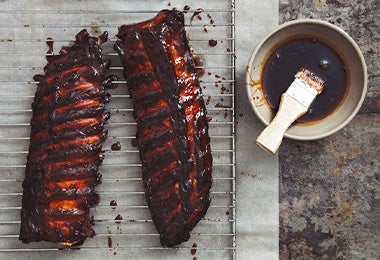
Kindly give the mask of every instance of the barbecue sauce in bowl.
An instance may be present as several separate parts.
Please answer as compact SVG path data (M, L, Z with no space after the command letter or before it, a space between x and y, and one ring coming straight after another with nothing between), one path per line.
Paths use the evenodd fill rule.
M264 96L268 104L274 111L278 110L281 95L286 91L294 80L294 76L300 68L305 68L311 71L320 77L325 81L325 86L323 91L314 101L311 105L308 112L297 120L298 123L308 123L320 120L327 116L340 106L347 92L347 71L343 61L334 49L322 41L312 38L305 37L291 40L286 42L274 49L266 60L261 77Z

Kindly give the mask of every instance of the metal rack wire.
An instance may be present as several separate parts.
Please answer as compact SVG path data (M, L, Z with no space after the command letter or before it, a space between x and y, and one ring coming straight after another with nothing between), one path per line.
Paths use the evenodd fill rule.
M159 1L152 7L154 1L144 1L138 5L132 3L119 10L115 9L116 1L107 1L108 5L95 10L81 1L73 1L71 6L56 3L46 6L38 6L39 0L20 2L22 8L6 3L0 2L0 184L0 254L10 258L27 258L50 257L61 254L79 257L93 255L100 258L108 257L112 255L140 259L162 258L234 259L236 250L235 233L236 216L235 211L235 102L235 64L234 3L228 0L222 3L204 3L201 10L192 6L185 14L187 32L194 56L199 62L196 67L202 75L200 78L210 120L210 131L214 161L213 170L213 185L211 193L212 202L209 211L192 232L190 240L175 248L165 248L160 246L158 236L146 205L141 180L141 164L139 160L137 148L132 145L135 134L135 123L132 117L132 105L122 75L122 67L112 47L117 29L121 24L139 21L153 17L155 13L164 8L173 8L182 9L186 2L175 1L176 6L167 1ZM103 176L101 184L95 189L100 196L100 203L90 211L94 216L96 236L88 240L76 250L68 250L47 242L23 244L18 240L20 220L22 185L29 142L29 123L32 111L30 108L36 85L32 78L34 74L43 73L47 48L46 39L50 36L54 42L54 51L56 55L62 45L69 45L78 31L85 27L94 35L106 30L110 32L110 41L103 46L104 57L112 60L111 73L119 75L119 88L110 91L112 100L107 108L111 113L111 119L107 126L109 137L103 147L106 152L104 161L100 169ZM112 144L120 142L121 150L117 151L111 149ZM217 46L211 46L210 40L217 41ZM119 215L123 218L114 220Z

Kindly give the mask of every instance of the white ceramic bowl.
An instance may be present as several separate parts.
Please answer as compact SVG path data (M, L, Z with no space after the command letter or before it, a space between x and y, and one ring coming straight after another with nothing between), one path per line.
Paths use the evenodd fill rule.
M282 24L262 40L254 50L247 67L246 82L246 87L249 100L255 113L262 122L267 125L271 122L275 114L266 101L262 90L261 79L262 70L266 60L273 51L288 39L299 38L313 38L325 42L333 48L338 54L346 66L347 74L347 93L343 100L337 109L323 119L314 122L303 124L296 123L289 127L284 137L299 140L313 140L322 138L330 135L338 131L351 121L360 108L364 100L367 89L367 70L364 58L358 46L348 34L338 27L323 21L312 19L303 19L289 22Z

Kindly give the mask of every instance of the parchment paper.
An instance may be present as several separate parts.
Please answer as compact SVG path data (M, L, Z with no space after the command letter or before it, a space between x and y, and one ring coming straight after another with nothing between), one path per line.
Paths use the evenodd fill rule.
M237 259L278 259L279 218L278 197L278 155L270 156L256 146L255 141L258 135L264 126L258 119L251 108L247 98L245 87L245 71L250 56L257 43L268 33L278 25L278 0L255 1L241 0L236 3L236 58L237 88L236 94L237 106L237 210L237 242L238 246Z

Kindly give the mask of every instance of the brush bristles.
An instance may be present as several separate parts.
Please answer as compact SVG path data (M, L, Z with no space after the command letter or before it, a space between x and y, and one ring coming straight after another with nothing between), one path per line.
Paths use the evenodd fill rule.
M297 78L303 81L310 87L316 90L318 93L319 94L322 92L324 87L325 81L323 80L312 72L306 69L303 68L299 70L295 76L295 78Z

